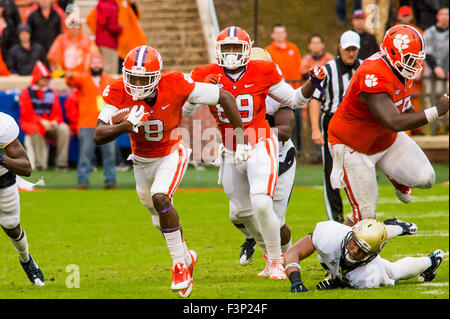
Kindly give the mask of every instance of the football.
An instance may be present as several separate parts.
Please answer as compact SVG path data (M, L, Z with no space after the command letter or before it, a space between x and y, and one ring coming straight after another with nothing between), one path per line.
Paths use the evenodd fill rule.
M127 118L131 110L131 107L125 107L127 108L123 108L117 111L113 114L111 116L111 122L110 120L111 125L119 124L125 121Z

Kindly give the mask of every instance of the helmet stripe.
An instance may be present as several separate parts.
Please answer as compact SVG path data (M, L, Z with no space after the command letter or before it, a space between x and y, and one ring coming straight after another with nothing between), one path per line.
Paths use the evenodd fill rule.
M228 32L228 36L231 37L236 37L236 27L233 26L229 28Z
M150 47L146 46L144 51L143 54L142 61L142 65L140 65L144 67L145 65L145 60L147 51L148 53L148 48Z
M423 51L425 46L424 45L424 41L421 34L415 28L408 25L403 25L411 29L417 34L419 39L420 39L421 45L421 51Z
M143 60L144 54L146 51L146 46L140 46L136 54L135 66L143 66L143 62L146 60Z

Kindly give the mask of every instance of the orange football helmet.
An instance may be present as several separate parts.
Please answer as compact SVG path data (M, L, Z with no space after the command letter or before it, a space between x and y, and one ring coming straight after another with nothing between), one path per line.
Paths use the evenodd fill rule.
M252 42L247 32L239 27L232 26L226 28L220 32L217 38L216 45L216 61L219 66L229 69L233 70L239 67L247 65L250 59L250 54ZM235 52L233 51L224 51L222 47L223 45L227 45L229 44L240 45L241 47L240 51Z
M144 99L153 93L161 77L162 59L158 51L151 47L143 45L132 49L127 55L123 63L122 71L123 75L123 80L126 92L132 96L134 100Z
M413 27L406 25L397 25L388 29L380 46L381 51L385 53L387 58L392 66L403 76L409 79L413 79L418 76L423 69L423 61L426 55L425 50L425 42L420 32Z

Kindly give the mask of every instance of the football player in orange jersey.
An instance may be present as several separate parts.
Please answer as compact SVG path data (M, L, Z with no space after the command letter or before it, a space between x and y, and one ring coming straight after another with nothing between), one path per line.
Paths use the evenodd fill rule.
M228 131L230 127L229 119L224 115L222 105L208 105L221 132L223 147L219 153L219 157L222 161L219 178L229 199L229 212L235 221L245 225L255 240L267 253L267 261L265 269L257 275L274 279L285 279L286 275L282 265L280 241L280 222L273 209L273 197L278 175L278 139L265 119L266 108L265 101L267 94L283 105L298 109L308 102L314 91L324 77L323 70L317 66L310 71L310 78L304 86L295 90L288 84L282 80L281 72L276 64L270 61L250 60L252 42L246 31L238 27L233 26L226 28L219 33L216 44L216 63L196 67L191 74L192 80L214 83L232 94L236 100L248 140L253 148L248 162L237 165L230 165L226 159L233 156L238 149Z
M137 194L142 203L151 213L154 226L160 230L165 238L173 261L171 290L178 291L182 297L188 297L192 290L194 265L197 259L197 253L193 250L188 250L182 235L178 214L172 204L172 197L186 170L190 151L181 140L178 130L182 113L182 107L185 102L207 104L222 104L225 115L230 119L239 148L234 159L238 164L248 158L246 139L243 133L243 126L235 100L231 94L211 84L196 83L180 72L162 72L162 59L156 50L147 46L140 46L130 51L123 64L123 79L117 79L104 89L103 95L106 105L100 113L94 135L94 141L98 144L108 143L124 133L130 133L132 153L129 159L133 159ZM111 117L117 111L127 107L132 108L125 120L112 126Z
M411 26L397 25L388 30L380 47L381 51L373 55L362 63L352 78L343 100L330 122L328 130L331 153L333 157L333 167L331 175L332 188L344 188L352 208L352 215L345 222L348 226L367 218L375 218L378 195L376 172L377 168L386 174L394 184L396 193L402 202L411 202L411 187L428 188L435 183L435 172L425 154L413 140L402 131L414 129L431 122L448 112L450 100L446 94L441 97L436 105L421 112L414 113L414 108L410 102L413 80L422 70L425 57L425 44L420 32ZM394 219L385 220L389 238L401 235L417 233L417 225Z

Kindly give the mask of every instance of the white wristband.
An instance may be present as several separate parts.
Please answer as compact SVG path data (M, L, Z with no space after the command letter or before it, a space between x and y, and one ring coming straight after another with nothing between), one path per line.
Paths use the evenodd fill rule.
M439 117L437 109L437 107L435 106L432 107L424 110L424 112L428 122L430 123L438 119Z
M286 270L291 267L294 267L299 269L300 271L301 269L301 268L299 264L297 263L290 263L285 266L285 270Z

